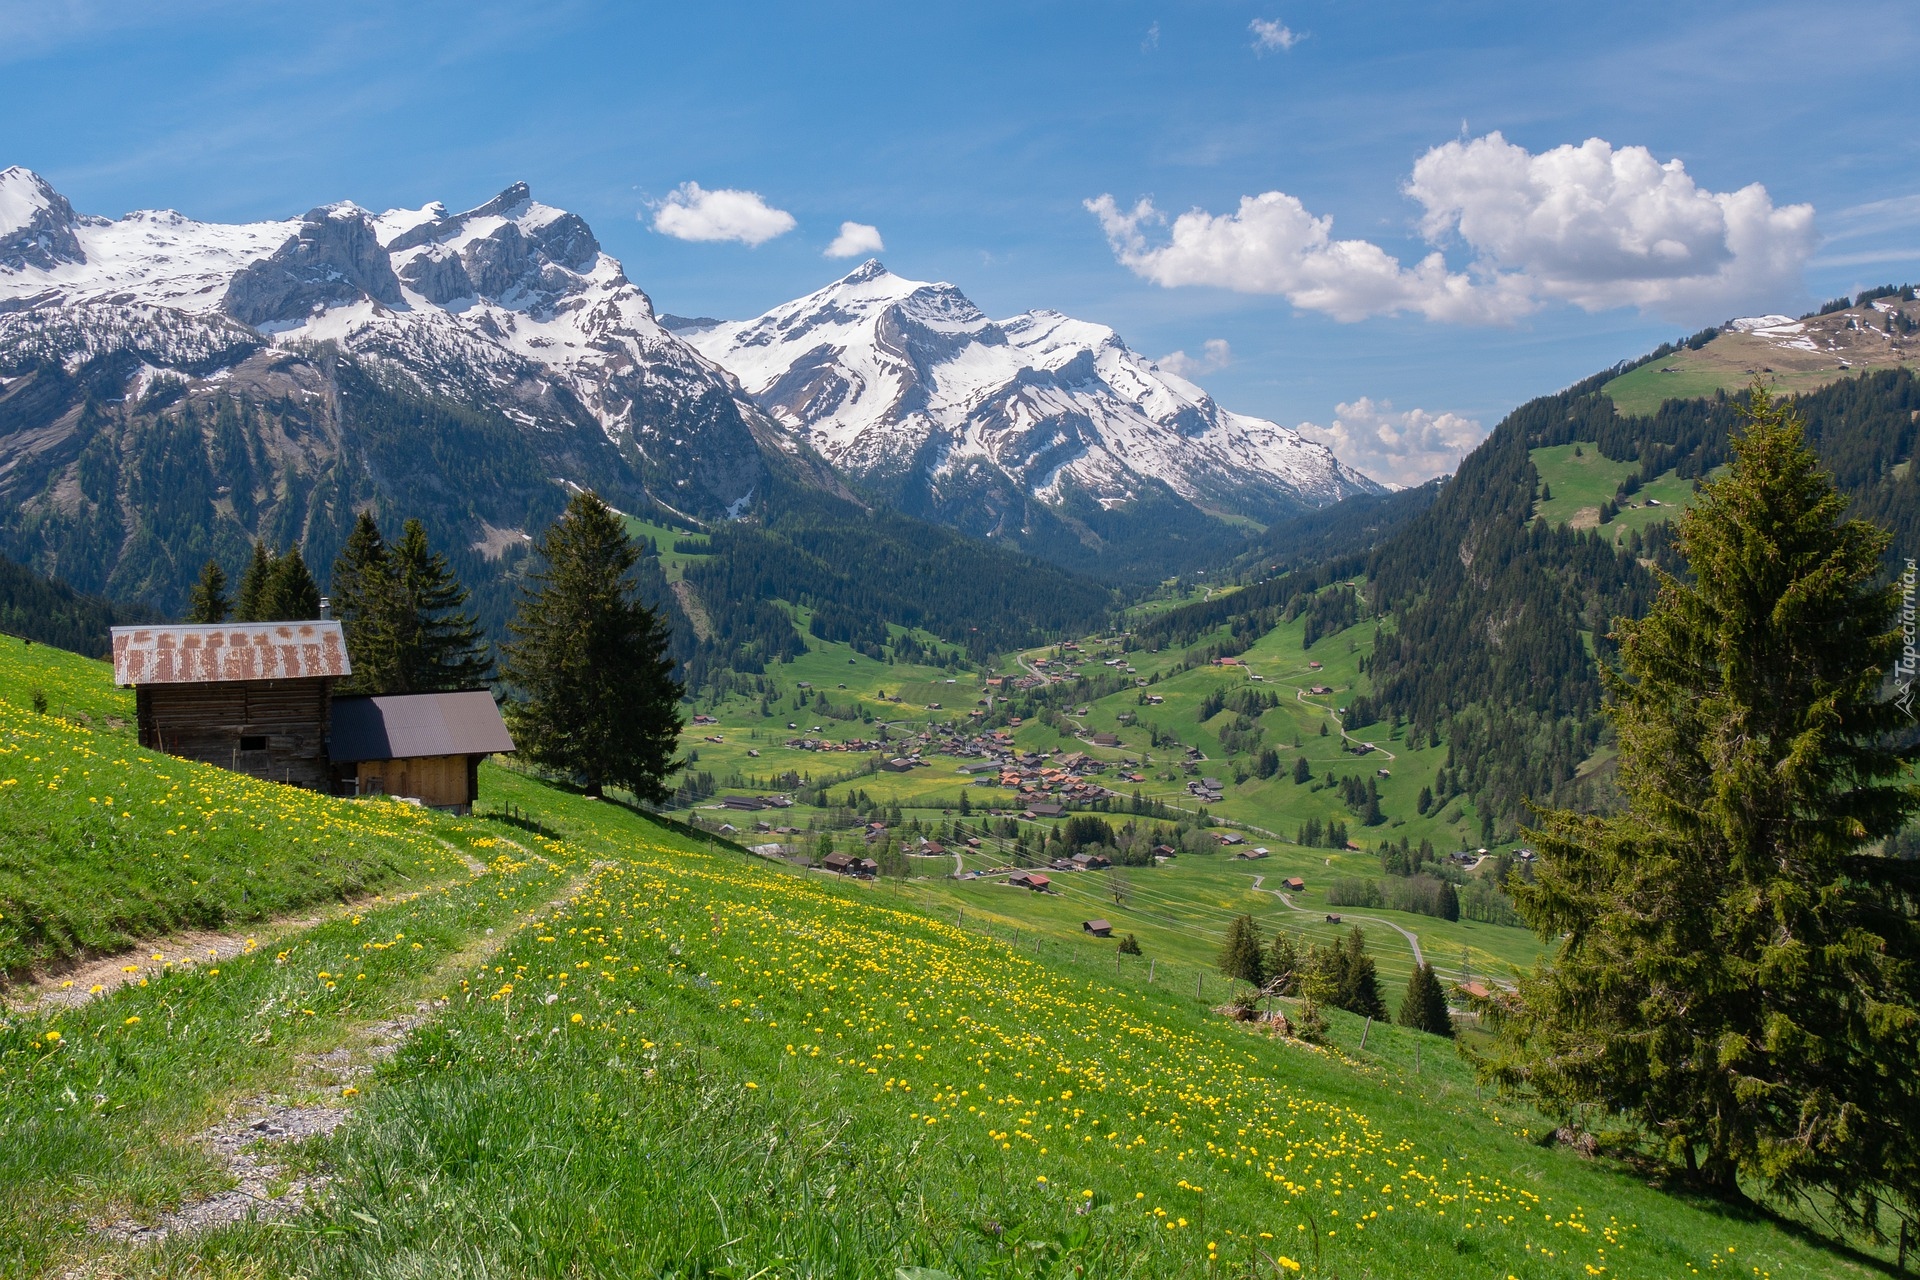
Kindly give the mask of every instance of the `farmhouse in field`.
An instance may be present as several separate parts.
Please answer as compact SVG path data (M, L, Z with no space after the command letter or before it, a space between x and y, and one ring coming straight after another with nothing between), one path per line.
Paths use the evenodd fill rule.
M264 779L342 795L388 794L465 812L476 799L478 762L487 755L515 750L491 694L485 691L335 698L334 685L352 672L340 622L322 619L284 622L113 627L114 681L135 688L140 745Z
M1081 922L1084 931L1096 937L1104 938L1111 936L1112 926L1106 919L1094 919Z

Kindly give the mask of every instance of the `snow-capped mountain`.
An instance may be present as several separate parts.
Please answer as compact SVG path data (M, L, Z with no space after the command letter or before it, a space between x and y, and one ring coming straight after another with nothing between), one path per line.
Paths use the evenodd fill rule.
M845 472L923 513L968 527L1013 514L1005 499L983 496L983 489L1009 489L1056 510L1089 501L1112 512L1147 497L1173 498L1209 514L1271 519L1382 487L1338 461L1329 450L1275 423L1223 409L1204 390L1132 351L1111 328L1042 310L993 321L952 285L907 281L871 260L835 283L751 320L682 327L680 336L735 376L759 405Z
M1100 573L1155 577L1216 555L1243 537L1235 517L1269 520L1379 487L1288 429L1221 409L1203 390L1130 351L1109 329L1041 311L993 322L951 286L906 282L872 262L831 286L750 322L667 327L578 215L538 202L523 183L464 213L437 204L375 213L346 201L297 216L234 226L149 209L110 219L81 212L34 172L0 170L0 551L86 588L174 607L209 555L235 564L258 536L329 562L359 509L419 517L472 577L497 579L576 487L592 487L619 507L711 521L756 514L779 485L851 497L833 463L900 510Z
M124 348L162 369L247 349L298 353L326 341L419 392L500 413L529 427L575 426L584 413L636 469L656 500L699 517L742 512L765 479L762 445L790 454L800 452L733 393L727 379L657 322L650 302L576 215L537 202L521 183L473 210L449 216L441 204L374 215L349 202L322 206L300 218L241 225L203 223L170 211L139 211L116 220L84 215L35 173L12 167L0 180L0 360L35 353L71 362Z

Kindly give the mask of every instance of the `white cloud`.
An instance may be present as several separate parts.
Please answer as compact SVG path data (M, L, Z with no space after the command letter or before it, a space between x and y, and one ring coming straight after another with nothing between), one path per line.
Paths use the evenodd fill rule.
M1290 50L1305 37L1276 20L1254 19L1248 26L1254 37L1252 47L1257 53L1264 54L1268 52Z
M690 241L737 241L753 247L791 231L798 224L792 215L769 205L758 193L733 189L708 190L689 180L654 206L653 229L666 235Z
M1595 311L1628 306L1682 320L1721 316L1795 297L1816 240L1811 205L1775 206L1761 184L1721 194L1700 188L1677 159L1661 164L1643 147L1615 148L1600 138L1534 155L1496 134L1432 148L1416 164L1404 191L1422 206L1419 231L1433 246L1463 246L1471 259L1465 271L1453 271L1438 248L1410 268L1370 241L1332 239L1330 217L1314 217L1297 198L1277 191L1242 198L1238 211L1218 216L1194 209L1173 219L1167 241L1150 245L1145 230L1167 221L1147 200L1123 211L1109 195L1085 203L1101 222L1118 260L1144 278L1169 287L1198 284L1286 296L1294 305L1346 321L1408 311L1446 322L1508 323L1551 301Z
M1173 220L1168 243L1150 248L1144 229L1166 221L1148 200L1122 211L1109 194L1085 203L1099 219L1120 262L1147 279L1164 286L1211 285L1250 293L1279 294L1305 309L1323 311L1344 322L1410 309L1434 319L1497 321L1505 296L1498 284L1478 285L1466 275L1449 272L1441 253L1431 253L1411 271L1370 241L1331 239L1331 218L1312 216L1294 196L1271 192L1243 198L1236 213L1216 216L1195 209Z
M843 221L839 233L824 252L824 256L835 258L845 258L884 252L884 243L876 226L850 221Z
M1390 401L1376 402L1364 396L1351 403L1339 404L1330 428L1305 421L1297 426L1301 434L1327 446L1343 461L1380 480L1408 487L1454 470L1462 457L1484 439L1486 432L1478 421L1449 412L1435 414L1419 408L1396 412Z
M1159 22L1153 21L1148 29L1146 35L1141 44L1141 52L1146 53L1155 51L1159 46L1161 30Z
M1187 378L1219 371L1227 367L1233 359L1230 344L1226 339L1216 338L1204 341L1201 356L1191 357L1183 350L1177 350L1153 362L1163 371Z

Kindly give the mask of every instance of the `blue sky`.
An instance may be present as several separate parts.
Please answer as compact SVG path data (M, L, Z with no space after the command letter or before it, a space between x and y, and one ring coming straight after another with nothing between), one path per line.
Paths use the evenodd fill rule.
M368 206L478 203L514 179L583 216L663 311L745 316L824 284L859 260L823 256L847 221L875 228L897 273L954 282L994 316L1045 306L1109 324L1148 355L1186 352L1188 369L1228 406L1288 423L1345 424L1344 446L1377 471L1410 478L1524 400L1731 314L1799 310L1841 291L1920 276L1920 133L1912 103L1920 8L1910 3L1376 4L1297 2L784 5L29 3L0 0L0 161L35 168L89 213L167 206L209 220L281 216L344 197ZM687 185L754 194L792 228L758 242L681 239L654 229L665 200L709 212Z

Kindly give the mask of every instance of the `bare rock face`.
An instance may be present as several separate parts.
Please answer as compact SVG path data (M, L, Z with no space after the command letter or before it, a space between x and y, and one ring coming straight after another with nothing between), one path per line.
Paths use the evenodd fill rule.
M296 235L270 257L247 266L233 277L223 301L223 310L238 321L255 326L298 323L327 307L369 299L395 307L404 303L399 281L366 213L352 205L338 205L309 211Z
M409 259L398 273L407 286L437 306L444 306L456 300L476 296L477 290L458 253L442 246L433 246L428 250Z
M74 229L78 218L67 199L38 175L24 169L12 168L0 172L0 269L19 271L30 269L50 270L60 265L85 261L85 254Z

